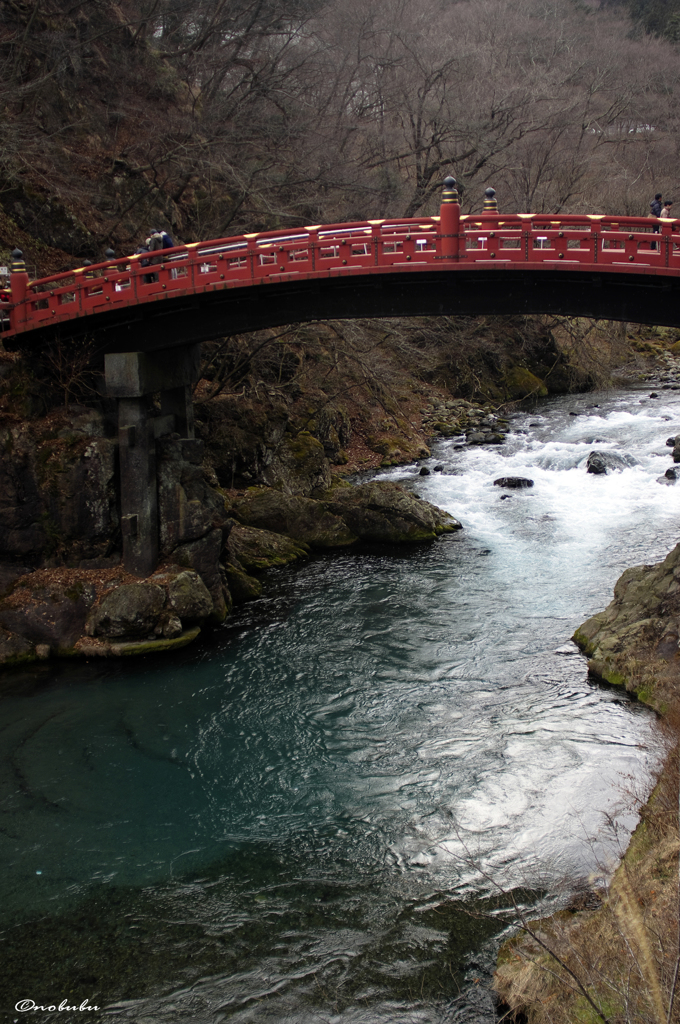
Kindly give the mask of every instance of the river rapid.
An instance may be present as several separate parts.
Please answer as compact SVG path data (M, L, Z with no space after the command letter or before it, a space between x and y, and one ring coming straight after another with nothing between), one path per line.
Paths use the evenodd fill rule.
M564 878L599 879L610 871L636 822L635 801L645 797L662 749L652 712L587 679L586 663L569 639L577 625L611 600L613 584L627 566L661 560L677 541L680 488L655 482L672 463L664 440L680 431L680 391L635 389L547 400L513 418L505 446L464 448L455 439L435 444L428 477L412 466L382 472L458 517L465 529L418 550L387 549L331 555L269 574L263 598L245 608L199 647L133 664L52 665L6 677L0 697L0 889L1 1009L9 1015L19 998L52 1005L88 998L111 1018L143 1022L201 1021L366 1024L494 1020L485 980L510 896L528 902L563 890ZM633 455L637 464L604 476L587 475L584 462L593 448ZM509 475L533 478L532 489L505 492L492 481ZM46 1011L40 1021L68 1017Z

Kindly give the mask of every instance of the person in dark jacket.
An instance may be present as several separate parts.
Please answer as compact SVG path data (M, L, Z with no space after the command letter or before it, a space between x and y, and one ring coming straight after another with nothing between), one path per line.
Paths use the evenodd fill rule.
M658 192L650 203L650 217L660 217L662 212L662 194ZM654 233L659 233L660 228L656 224L652 229ZM657 247L656 242L651 242L651 249L656 251Z
M160 229L151 229L150 237L145 241L147 246L151 252L157 252L158 250L172 248L175 244L168 232ZM156 264L162 262L162 257L157 256L153 256L149 262ZM176 269L171 271L171 278L175 279L177 275ZM157 274L155 278L157 281Z

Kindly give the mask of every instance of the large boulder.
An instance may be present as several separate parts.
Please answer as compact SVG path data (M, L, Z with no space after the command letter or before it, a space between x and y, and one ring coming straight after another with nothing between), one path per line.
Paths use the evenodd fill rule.
M199 539L177 546L172 553L172 561L178 565L194 570L201 578L213 600L212 620L217 623L222 622L230 610L232 603L220 560L225 536L231 528L226 522L223 528L215 528Z
M86 618L95 598L94 587L90 584L77 583L67 588L55 583L41 586L43 574L37 573L22 577L9 595L0 602L0 626L35 644L47 644L50 648L58 650L71 648L84 631Z
M118 637L140 637L152 634L161 614L166 598L165 590L159 585L148 583L120 585L105 596L98 607L94 608L88 619L86 631L91 636Z
M316 548L345 547L360 540L385 543L405 543L432 540L442 533L461 528L461 524L448 513L425 501L393 482L375 480L357 487L341 482L314 499L291 496L265 489L254 489L233 503L231 511L239 521L250 526L283 534Z
M331 476L330 465L325 453L323 444L307 431L302 431L294 436L286 435L275 449L271 460L262 472L262 479L269 486L289 494L302 495L310 495L315 491L327 489L331 484Z
M177 575L169 582L167 590L168 602L182 621L188 620L193 621L209 617L213 610L213 600L201 577L194 571L185 570Z
M232 563L227 563L225 567L226 576L229 589L234 605L239 605L256 598L259 597L262 591L262 585L260 581Z
M676 688L680 656L678 638L680 631L680 543L670 553L664 561L655 565L636 566L625 571L614 586L614 598L608 607L585 622L575 633L574 640L590 658L589 669L595 675L613 684L622 685L659 707L664 703L664 688Z
M519 400L529 397L544 397L548 395L548 388L543 380L538 377L524 366L514 366L506 371L504 383L509 397L514 400Z
M358 539L350 530L342 518L329 512L322 502L309 498L289 495L267 488L251 488L245 496L232 504L231 511L235 518L244 525L283 534L310 545L314 548L332 548L348 546Z
M280 534L236 524L231 530L227 543L227 548L230 563L238 569L243 570L247 573L284 565L309 555L309 549L307 545Z
M462 525L450 514L421 499L391 481L374 481L354 487L336 487L322 498L326 509L343 520L353 534L363 541L383 543L409 543L433 540L442 533L460 529Z
M494 480L494 486L498 486L505 489L517 489L532 488L534 485L534 481L529 478L515 477L502 477Z

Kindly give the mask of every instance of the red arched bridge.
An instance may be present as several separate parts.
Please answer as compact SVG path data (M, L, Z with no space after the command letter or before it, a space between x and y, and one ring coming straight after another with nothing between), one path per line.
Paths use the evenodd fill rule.
M274 231L177 246L152 257L159 262L148 265L149 256L132 256L29 282L27 274L14 271L3 305L2 339L6 346L28 348L59 338L90 336L99 352L152 351L286 323L317 319L424 315L554 313L680 326L680 221L618 216L483 213L461 217L459 204L446 196L439 217L375 220Z
M128 570L144 577L156 567L159 545L155 439L173 431L183 437L188 450L202 443L194 439L191 385L200 376L200 342L235 333L294 322L328 318L495 313L557 313L680 326L680 224L674 220L603 216L496 213L493 189L488 191L482 215L461 216L454 179L445 180L440 217L367 221L275 231L178 246L155 254L128 257L30 282L18 252L13 253L10 293L0 293L1 338L7 347L38 350L58 339L90 339L93 355L104 355L106 393L117 401L123 563ZM175 526L180 530L184 513L178 497ZM159 393L160 409L147 398Z

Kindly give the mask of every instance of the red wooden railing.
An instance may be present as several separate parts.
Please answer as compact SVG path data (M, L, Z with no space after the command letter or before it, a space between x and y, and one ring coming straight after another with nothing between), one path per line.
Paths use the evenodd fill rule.
M440 217L365 221L259 233L184 245L152 254L160 263L143 266L149 255L131 256L29 282L27 274L15 271L11 276L11 292L0 293L0 318L6 335L19 335L41 327L129 306L156 302L173 297L321 277L479 268L582 269L622 273L680 275L680 221L614 216L486 213L461 217L457 202L444 203Z

